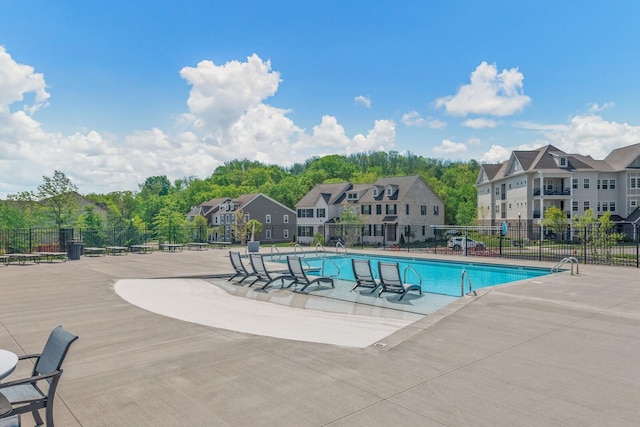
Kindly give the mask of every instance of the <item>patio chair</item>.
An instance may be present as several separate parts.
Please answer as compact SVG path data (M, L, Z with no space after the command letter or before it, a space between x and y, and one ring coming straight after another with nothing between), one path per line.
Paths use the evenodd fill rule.
M245 267L242 261L241 256L239 251L229 251L229 255L232 266L235 272L235 274L228 279L230 281L237 277L241 277L240 284L249 277L253 275L253 273L249 272Z
M304 286L300 290L301 293L309 286L315 283L329 283L333 289L334 287L334 278L322 276L314 279L309 279L302 265L302 259L297 256L288 256L287 261L291 282L287 287L295 286L299 284Z
M378 288L379 284L375 279L372 271L371 264L369 259L360 259L352 258L352 268L356 283L351 291L354 291L357 287L371 288L370 294L372 293Z
M53 410L53 403L57 385L63 372L61 366L71 345L78 337L58 326L51 333L43 349L42 353L19 356L18 360L35 359L35 364L32 371L31 377L0 383L0 391L12 405L12 411L4 417L10 417L20 414L31 412L37 425L42 425L43 421L39 413L40 409L45 408L46 427L54 427Z
M256 277L249 285L250 287L259 282L266 282L259 290L264 290L274 282L280 279L283 285L285 280L287 279L291 280L291 277L287 274L276 274L268 271L265 265L263 256L260 254L250 254L250 261L253 271L252 275L255 275Z
M378 297L384 292L396 293L401 295L398 301L402 300L405 295L411 290L417 290L422 295L421 284L407 284L402 282L398 263L389 263L380 261L378 264L378 270L381 289L378 294Z

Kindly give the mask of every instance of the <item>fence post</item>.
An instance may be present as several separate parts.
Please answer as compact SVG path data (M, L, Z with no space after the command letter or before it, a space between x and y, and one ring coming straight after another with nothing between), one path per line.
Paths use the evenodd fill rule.
M588 255L587 254L587 227L585 224L584 228L583 239L583 263L586 264L587 262Z
M539 233L539 261L542 261L542 253L543 235L543 226L541 222Z

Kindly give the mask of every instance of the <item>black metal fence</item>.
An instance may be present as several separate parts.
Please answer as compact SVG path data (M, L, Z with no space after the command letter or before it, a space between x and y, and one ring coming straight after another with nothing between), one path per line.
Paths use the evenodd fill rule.
M41 228L19 229L0 229L0 254L15 253L45 252L58 251L63 252L67 250L69 244L80 242L85 247L128 246L153 243L179 243L206 242L210 235L207 227L167 227L154 230L132 226L94 229L90 228Z
M628 227L623 230L605 230L596 225L558 229L529 225L513 226L504 234L500 227L458 227L454 226L432 230L423 225L397 226L385 224L359 226L335 225L310 232L298 226L296 235L290 232L291 227L265 226L267 239L261 240L262 245L290 245L336 247L377 248L392 251L421 252L556 262L572 257L584 264L602 264L640 267L640 227ZM94 229L72 228L0 229L0 254L60 251L66 251L70 242L81 242L83 247L125 246L170 243L181 244L217 241L245 244L248 238L241 242L226 233L216 233L215 229L204 227L165 227L152 230L131 226Z

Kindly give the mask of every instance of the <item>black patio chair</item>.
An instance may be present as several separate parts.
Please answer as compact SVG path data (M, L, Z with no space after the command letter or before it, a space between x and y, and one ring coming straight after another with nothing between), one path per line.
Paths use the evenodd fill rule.
M309 286L315 283L327 283L334 287L334 279L330 277L321 276L311 280L307 275L302 265L302 259L297 256L288 256L287 261L290 278L292 281L287 287L295 286L299 284L304 286L300 290L301 293Z
M51 333L43 349L42 353L19 356L18 361L34 359L35 363L31 377L0 383L0 391L12 405L12 411L4 417L12 417L16 415L31 412L38 426L42 425L43 421L39 413L39 409L45 409L46 426L54 427L53 408L54 398L57 386L63 371L61 366L71 345L78 337L58 326Z
M284 280L293 280L288 273L276 273L268 271L265 265L263 256L260 254L250 254L250 262L253 270L252 275L258 277L249 284L250 287L259 282L265 282L265 284L259 289L264 290L273 283L280 279L282 285L284 284Z
M375 279L372 271L371 264L369 259L360 259L352 258L352 266L354 277L356 281L355 285L352 289L352 291L359 287L370 288L372 293L378 288L379 284Z
M421 284L411 284L403 283L401 277L398 263L378 262L378 267L379 277L381 288L378 294L378 298L383 292L388 292L400 294L398 301L402 300L405 295L411 290L417 290L422 295Z
M253 273L249 272L245 267L242 261L241 257L240 252L236 251L229 251L229 255L232 266L235 272L235 274L228 279L230 281L237 277L241 277L239 283L241 284L244 280L253 275Z

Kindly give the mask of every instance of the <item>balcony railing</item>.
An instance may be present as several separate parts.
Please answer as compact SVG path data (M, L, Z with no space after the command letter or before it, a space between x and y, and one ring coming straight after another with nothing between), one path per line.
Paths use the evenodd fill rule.
M550 195L548 196L559 195L565 195L567 196L571 194L570 189L545 189L544 191L544 195ZM533 191L533 196L539 196L540 194L540 189L538 188L534 188Z

